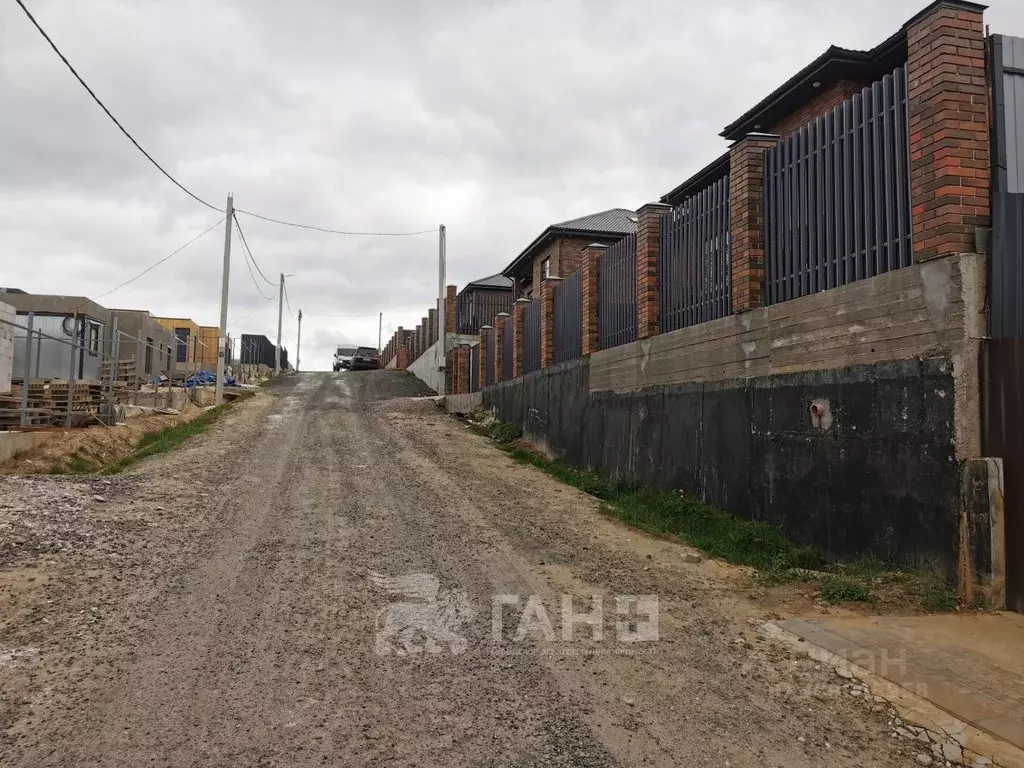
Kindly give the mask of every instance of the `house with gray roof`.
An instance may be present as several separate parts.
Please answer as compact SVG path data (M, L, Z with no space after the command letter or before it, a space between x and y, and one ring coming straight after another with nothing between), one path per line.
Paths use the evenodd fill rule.
M615 208L550 225L531 242L500 274L513 281L513 293L515 297L532 297L544 277L568 277L582 265L583 248L593 243L613 244L627 235L636 231L637 218L635 212L627 209Z
M500 273L469 282L458 294L456 301L456 331L460 334L478 334L481 326L491 324L495 315L503 312L510 313L513 301L513 280Z

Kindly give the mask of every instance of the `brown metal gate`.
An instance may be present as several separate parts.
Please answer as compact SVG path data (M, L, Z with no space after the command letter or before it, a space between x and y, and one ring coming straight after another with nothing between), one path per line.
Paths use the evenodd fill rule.
M1024 39L994 34L990 39L993 110L992 133L992 206L993 222L989 280L989 339L986 345L985 369L986 385L983 425L985 455L1003 458L1007 608L1024 613L1024 150Z

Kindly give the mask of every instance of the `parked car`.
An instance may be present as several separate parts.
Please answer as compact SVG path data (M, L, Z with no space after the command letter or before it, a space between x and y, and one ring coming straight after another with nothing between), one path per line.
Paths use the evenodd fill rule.
M333 370L337 372L351 367L352 356L355 354L356 348L338 347L334 355L333 366Z
M352 357L351 366L351 371L364 370L372 370L380 368L380 358L376 349L368 347L358 347Z

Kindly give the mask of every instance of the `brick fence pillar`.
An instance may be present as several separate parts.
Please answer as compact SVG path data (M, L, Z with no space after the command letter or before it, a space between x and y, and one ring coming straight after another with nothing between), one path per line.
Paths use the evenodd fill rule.
M432 344L429 320L429 316L425 316L421 318L422 336L421 342L422 346L421 354L425 352Z
M540 322L540 364L542 368L547 367L554 364L555 354L555 293L557 285L563 279L558 277L549 277L542 281L540 298L541 304L540 309L541 313Z
M589 355L599 350L599 327L598 322L599 300L599 272L601 255L607 250L608 246L603 244L595 243L586 247L583 252L583 260L581 270L582 331L582 355Z
M511 315L508 313L499 313L495 318L495 382L499 382L503 380L504 376L504 366L505 352L504 337L506 324L511 321Z
M448 333L457 333L456 322L457 289L455 285L448 285L446 288L445 311L445 331Z
M730 211L731 271L732 313L740 313L763 306L764 265L765 261L764 217L764 152L777 144L780 137L763 134L750 134L732 145L730 149L729 201Z
M908 57L907 70L911 168L910 172L914 260L919 262L953 253L975 252L975 229L989 227L991 214L989 183L991 156L983 15L984 6L955 0L943 0L933 4L907 23Z
M512 314L513 330L513 368L512 375L514 379L523 375L524 362L525 328L525 308L531 303L531 299L521 298L515 301Z
M479 381L481 390L488 385L487 376L487 364L489 355L493 354L493 350L489 346L489 332L493 327L489 325L482 325L480 331L479 375Z
M659 264L661 229L661 218L671 210L671 206L661 203L649 203L642 206L638 211L636 246L636 271L638 338L642 339L657 335L660 331L660 287Z
M437 312L436 308L428 309L428 316L427 320L428 324L428 346L432 346L437 340Z
M456 349L456 366L457 380L455 388L455 394L467 394L470 390L470 369L471 353L470 346L466 344L460 344Z

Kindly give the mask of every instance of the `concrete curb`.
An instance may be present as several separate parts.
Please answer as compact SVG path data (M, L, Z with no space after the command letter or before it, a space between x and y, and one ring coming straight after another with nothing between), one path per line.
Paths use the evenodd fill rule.
M868 687L872 695L886 699L903 720L932 732L952 749L959 748L963 753L963 765L972 766L992 765L1002 768L1024 768L1024 752L1015 746L955 717L915 693L852 662L826 649L809 642L771 622L761 625L761 633L767 638L780 643L821 663L846 672Z

